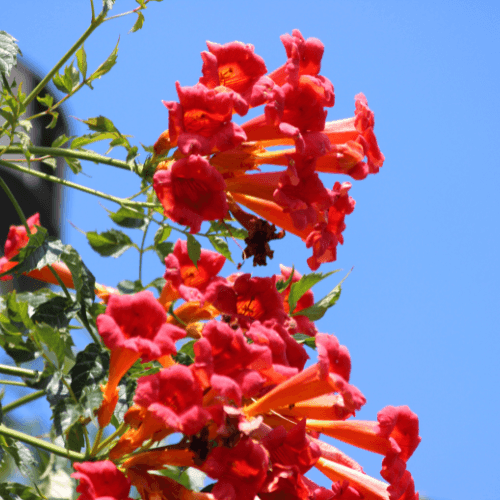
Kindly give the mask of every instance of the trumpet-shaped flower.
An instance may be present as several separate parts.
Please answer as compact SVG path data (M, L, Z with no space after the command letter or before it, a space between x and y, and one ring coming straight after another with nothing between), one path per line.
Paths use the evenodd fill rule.
M134 363L141 357L144 362L153 360L176 352L175 342L185 336L186 332L180 328L166 322L166 314L163 308L156 300L151 292L144 291L131 296L111 296L106 312L98 316L97 321L98 331L107 347L111 350L111 356L108 383L103 387L104 399L99 412L99 424L104 428L109 422L118 398L118 385L121 379Z
M190 233L196 233L200 230L202 221L224 219L227 215L228 209L225 192L226 187L222 175L203 157L196 154L176 161L167 169L158 170L155 174L153 180L153 187L165 211L165 215L178 223L191 226Z
M107 461L93 462L74 463L75 472L70 476L79 481L76 491L81 494L77 500L131 500L129 495L131 483L112 461L106 460Z

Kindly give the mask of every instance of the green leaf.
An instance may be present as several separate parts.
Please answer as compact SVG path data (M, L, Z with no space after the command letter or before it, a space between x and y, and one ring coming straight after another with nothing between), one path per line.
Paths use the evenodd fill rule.
M0 31L0 72L5 76L9 76L12 68L14 66L17 64L17 54L22 54L16 43L18 41L12 36L4 31ZM2 86L0 82L0 89Z
M80 405L67 398L60 401L53 410L54 429L57 436L65 434L75 423L79 421L80 417L83 416L83 411Z
M172 229L170 226L161 226L156 232L154 237L154 241L155 245L156 245L166 240L167 240L171 233Z
M71 378L71 388L79 401L85 387L99 387L99 384L106 378L109 367L109 353L94 343L90 343L84 350L79 352L76 357L76 362L69 374Z
M82 171L82 167L80 161L76 158L68 157L64 157L64 159L66 163L72 171L73 173L77 174L81 172Z
M117 287L121 294L134 294L139 292L140 291L144 290L144 288L140 280L133 281L127 280L122 280L122 281L118 283Z
M77 302L81 304L86 309L91 308L95 298L95 278L87 267L83 262L77 251L69 245L66 245L63 253L61 259L67 266L71 272L75 289L77 293Z
M125 207L121 207L116 213L109 212L110 217L117 225L128 228L134 228L138 229L143 227L145 223L145 218L144 213L142 209L133 210Z
M194 345L195 341L194 340L186 342L178 351L177 354L172 357L178 363L188 366L194 363L195 358L194 349Z
M43 500L43 498L39 495L30 487L22 484L11 482L2 482L0 485L0 497L4 500Z
M280 293L284 291L289 286L293 279L294 272L295 270L293 265L292 268L289 278L285 281L280 279L280 280L276 282L276 287L278 292Z
M66 339L70 338L68 333L45 324L39 324L32 333L39 342L43 342L47 348L49 352L53 353L56 356L58 364L58 368L62 369L64 364L66 349Z
M102 256L111 256L116 258L123 254L128 249L133 246L133 242L127 235L120 231L113 229L100 233L91 231L86 233L87 238L93 250L94 250Z
M42 160L42 163L47 165L53 169L54 171L57 167L57 161L56 159L51 157L52 158L46 158Z
M64 93L69 94L73 91L73 88L79 84L80 80L80 75L77 69L71 64L66 66L64 70L64 74L55 74L52 80L57 89Z
M144 21L144 15L141 13L143 12L137 11L138 17L135 23L129 32L130 33L135 32L142 28Z
M98 132L115 132L119 133L118 129L115 126L111 120L101 115L94 118L89 118L86 120L82 120L83 123L87 124L90 130Z
M51 94L47 93L46 93L43 98L39 96L37 96L37 98L38 102L45 106L49 108L53 105L53 98Z
M173 252L174 247L174 243L165 241L156 245L155 246L155 251L157 254L163 266L165 263L165 257L171 253Z
M72 318L75 316L79 309L72 300L64 296L57 295L38 306L31 318L32 321L36 323L45 323L55 328L64 328L68 326Z
M86 79L87 67L87 62L86 55L83 43L76 53L77 62L78 66L79 69L82 74L84 80Z
M208 238L214 249L219 253L225 257L230 261L233 262L232 256L227 243L221 238L217 236L208 236Z
M302 333L298 333L293 335L293 338L300 344L304 343L305 344L309 347L315 350L316 346L315 338Z
M157 291L160 295L166 283L166 282L165 278L159 277L154 280L145 287L146 288L154 287Z
M89 144L104 140L112 139L116 136L114 132L95 132L97 133L83 135L74 139L71 145L72 149L79 149Z
M52 129L56 127L59 114L59 113L54 111L49 114L52 116L52 119L50 123L45 127L48 129Z
M101 78L104 74L108 73L111 69L116 63L118 50L119 38L115 48L105 61L99 66L89 78L90 81Z
M316 284L336 272L338 272L338 270L323 274L325 273L312 273L302 276L299 281L292 284L290 289L290 293L288 299L290 309L289 310L293 313L297 303L304 294L311 288Z
M128 152L126 158L126 162L129 163L138 156L138 148L137 146L133 146L128 148L127 149Z
M114 411L114 414L111 420L111 424L118 428L124 420L124 416L126 412L130 407L133 403L133 399L137 385L137 381L129 377L125 377L121 379L118 387L119 391L119 395L117 404Z
M330 292L322 299L309 308L303 309L296 313L292 314L292 316L297 316L299 315L308 317L312 321L316 321L322 318L327 310L335 305L340 296L341 292L341 285L350 273L350 271L334 289Z
M187 245L188 255L195 266L197 269L197 264L200 258L201 254L201 245L191 234L187 234Z
M3 436L8 445L5 450L13 459L22 475L28 478L34 479L34 472L36 469L37 463L33 454L29 448L19 441L7 436Z
M8 122L11 127L15 127L16 123L16 119L14 115L11 113L4 110L5 109L0 108L0 116L1 116Z
M217 232L219 236L230 237L243 240L248 237L248 233L245 229L241 228L237 228L228 223L224 221L213 221L210 227L209 232Z

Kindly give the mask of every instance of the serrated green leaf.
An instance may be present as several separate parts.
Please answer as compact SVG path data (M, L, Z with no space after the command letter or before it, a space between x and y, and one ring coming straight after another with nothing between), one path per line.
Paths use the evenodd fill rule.
M78 85L80 81L80 73L72 64L65 67L65 78L69 84L70 88L70 92L72 91L74 87Z
M143 227L145 223L145 218L144 213L142 209L134 210L125 207L121 207L116 213L110 212L109 213L110 218L117 224L123 227L130 228L134 228L138 229Z
M79 307L69 298L57 295L38 306L31 317L31 320L36 323L45 323L50 326L57 328L64 328L68 326L72 318L75 316L79 309Z
M104 140L112 139L116 136L114 132L95 132L97 133L83 135L74 139L71 145L72 149L78 149L83 147L89 144Z
M172 253L174 248L174 244L171 242L165 241L155 245L155 251L159 258L163 266L165 263L165 257L171 253Z
M84 350L79 352L76 357L76 362L69 374L71 378L71 388L79 401L85 387L99 387L99 384L106 378L109 367L109 353L94 343L90 343Z
M77 302L81 304L86 309L91 308L95 298L95 278L88 268L83 262L77 251L69 245L66 245L60 259L66 264L70 271L72 276L74 287L77 293Z
M145 152L153 154L154 152L154 146L146 146L141 143L140 143L142 147L145 151Z
M64 157L65 163L69 166L73 173L77 174L81 172L82 171L82 167L80 161L76 158L68 157Z
M231 262L233 262L232 256L227 243L221 237L215 236L209 236L208 238L214 249L219 253L225 257Z
M111 256L116 258L123 254L125 251L133 246L132 240L125 234L123 232L113 229L100 233L91 231L86 233L87 238L93 250L94 250L102 256Z
M57 89L64 93L69 94L72 92L74 87L79 84L80 80L79 73L77 69L71 64L66 66L63 74L55 74L52 80Z
M161 226L156 232L154 238L154 242L156 245L166 240L167 240L171 233L172 229L170 226Z
M5 77L9 76L12 68L14 66L17 64L17 54L22 54L17 44L17 40L11 35L4 31L0 31L0 71ZM2 88L2 84L0 82L0 88Z
M53 103L53 99L52 95L47 92L44 96L43 98L39 96L37 96L37 98L38 102L47 107L51 107Z
M93 118L89 118L86 120L82 120L83 123L87 124L90 130L98 132L115 132L120 133L111 120L101 115Z
M299 281L292 284L290 289L290 293L288 299L290 309L289 310L293 313L297 303L304 294L311 288L316 284L326 278L338 271L338 270L323 274L325 273L312 273L302 276Z
M53 148L57 148L61 147L67 142L75 137L76 136L72 136L68 137L64 134L63 134L59 136L52 142L51 147Z
M104 74L108 73L111 69L116 63L118 50L119 38L115 48L105 61L97 68L89 78L90 81L101 78Z
M142 28L142 27L144 23L144 14L143 16L142 12L138 11L137 14L138 14L138 18L129 32L130 33L136 32L137 31Z
M118 283L117 287L120 293L123 294L128 295L138 293L138 292L143 290L144 288L140 280L133 281L127 280L123 280Z
M57 167L57 160L54 158L46 158L42 160L42 163L47 165L53 169L54 171Z
M200 258L201 254L201 245L191 234L187 234L187 245L188 255L197 269L197 264Z
M322 318L326 312L329 308L333 307L339 298L341 293L341 283L345 280L346 276L333 290L322 299L309 308L303 309L296 313L292 314L293 317L299 315L308 317L312 321L316 321Z
M248 237L248 233L245 229L241 228L237 228L228 223L224 221L212 221L209 232L217 232L219 236L230 237L243 240Z
M61 330L58 329L46 324L37 324L35 331L31 333L40 341L47 346L48 351L52 353L56 356L58 364L58 368L62 368L64 364L66 345L64 335Z
M11 127L15 127L16 124L16 120L15 116L11 113L1 108L0 109L0 116L1 116L8 122Z
M82 74L84 80L86 79L87 67L87 59L83 43L82 46L78 50L75 55L76 55L78 67L80 71Z

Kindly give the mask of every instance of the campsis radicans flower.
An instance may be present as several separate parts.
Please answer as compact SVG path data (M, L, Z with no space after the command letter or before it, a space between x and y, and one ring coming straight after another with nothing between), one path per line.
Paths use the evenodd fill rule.
M315 38L304 39L299 30L281 37L288 58L282 66L268 74L264 60L256 54L253 45L233 42L223 45L207 42L208 51L202 52L202 76L193 87L184 87L176 83L179 102L163 102L169 111L169 129L161 134L154 147L156 157L177 146L173 158L160 163L153 179L153 186L167 216L175 222L189 226L191 233L198 233L203 221L223 220L231 215L250 232L243 258L254 257L254 265L265 265L266 257L273 257L268 242L285 235L274 232L277 227L299 236L313 252L307 263L314 271L322 264L336 260L336 246L343 243L344 219L353 211L355 203L348 193L352 185L348 182L335 182L331 190L324 186L318 172L345 174L357 180L378 172L384 161L374 133L374 116L363 93L356 96L354 118L326 122L328 108L335 103L333 83L320 74L324 45ZM263 105L263 114L238 125L231 120L235 112L243 117L250 108ZM266 164L285 168L274 172L254 173ZM285 149L272 151L265 148L282 145ZM255 215L246 214L242 206L251 210Z
M29 235L24 225L16 226L10 226L4 248L4 256L0 258L0 274L5 273L17 265L15 258L23 247L27 246L29 239ZM39 269L34 269L24 274L34 279L55 285L61 284L47 265ZM75 289L72 275L68 267L62 262L55 262L51 264L53 271L57 274L64 285L69 288ZM111 295L120 293L116 289L96 283L94 293L106 303ZM26 219L31 234L37 233L37 227L41 227L39 212ZM11 275L0 276L0 280L7 281L12 279Z

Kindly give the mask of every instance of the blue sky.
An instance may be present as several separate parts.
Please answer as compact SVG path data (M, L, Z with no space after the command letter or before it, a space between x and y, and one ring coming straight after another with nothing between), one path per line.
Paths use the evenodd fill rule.
M495 422L500 409L498 400L499 364L499 198L499 47L500 3L492 1L343 1L288 2L166 1L149 5L143 30L127 35L135 19L127 16L105 24L85 45L90 69L99 66L120 39L118 62L110 74L70 100L67 113L83 119L101 114L111 118L122 133L133 135L135 143L152 144L167 125L168 114L160 100L176 100L175 84L195 85L201 73L201 53L207 40L222 43L237 40L253 44L271 71L284 62L285 54L279 36L298 27L305 37L317 37L326 45L321 73L333 81L337 103L329 112L328 120L352 117L355 94L363 91L376 118L375 131L386 161L379 174L354 183L350 193L357 201L355 212L346 218L345 244L338 249L338 262L322 266L321 271L344 269L314 289L317 299L326 294L349 269L354 268L344 285L341 300L318 324L320 331L334 334L349 348L352 359L352 382L362 390L368 401L357 417L371 421L385 405L407 405L419 415L422 443L408 464L420 493L440 500L499 499L498 449L500 441ZM16 37L27 61L44 72L49 70L87 27L91 14L88 2L21 0L3 4L0 28ZM99 282L114 286L120 279L137 279L137 254L131 249L119 260L99 258L69 221L86 231L112 227L99 199L68 191L64 209L64 240L76 247ZM136 176L89 163L74 181L120 196L129 196L139 190ZM309 252L298 238L288 235L274 246L275 258L267 268L254 270L248 262L242 270L263 275L278 272L278 263L293 264L304 274ZM344 447L376 478L382 457ZM145 282L163 274L159 260L152 254L146 257ZM134 1L117 0L113 14L134 8ZM70 119L75 134L86 132L79 122ZM328 188L341 176L324 176Z

